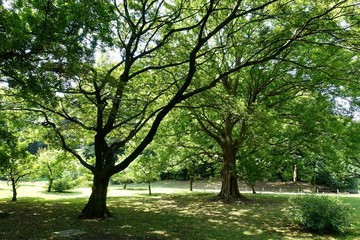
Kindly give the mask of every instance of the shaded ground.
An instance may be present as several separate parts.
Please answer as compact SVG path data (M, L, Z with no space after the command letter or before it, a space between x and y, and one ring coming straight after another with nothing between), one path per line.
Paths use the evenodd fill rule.
M356 220L354 227L346 234L335 236L320 236L305 232L290 223L288 217L289 213L287 209L289 196L284 194L272 195L268 194L246 195L250 200L248 204L235 204L227 205L217 202L208 201L214 193L188 193L184 194L155 194L151 197L146 194L122 197L109 197L108 202L109 208L115 218L104 220L77 220L77 215L86 202L86 198L75 198L52 200L47 200L36 198L22 198L16 203L0 199L0 209L10 213L7 217L0 219L0 240L16 240L20 239L33 240L84 240L99 239L111 240L115 239L126 240L195 240L218 240L239 239L243 240L264 239L294 239L298 240L309 239L316 239L320 240L337 239L349 240L360 239L360 206L358 198L346 197L341 199L353 206ZM62 238L55 234L72 229L85 232L84 234Z
M128 184L128 190L124 190L122 185L111 185L109 193L108 204L110 211L114 214L114 219L100 220L78 220L77 216L87 201L90 191L88 187L80 188L68 193L46 193L46 183L31 183L23 184L19 189L19 200L15 203L10 201L11 192L5 182L0 182L0 210L7 213L5 217L0 218L0 240L16 240L20 239L33 240L55 240L64 239L83 240L87 239L122 240L162 240L173 239L186 240L269 239L317 239L322 240L333 239L360 240L360 199L352 196L360 196L356 194L352 195L342 195L341 199L354 207L355 219L355 224L348 234L337 236L319 236L304 232L292 225L288 219L289 213L286 209L289 203L289 194L250 194L250 188L245 196L251 200L248 204L238 204L226 205L208 200L219 191L220 185L219 181L197 181L194 186L196 191L189 193L187 182L166 181L153 183L153 196L147 196L147 186L143 184ZM312 187L304 184L269 183L261 185L265 189L281 189L282 193L286 191L306 191ZM84 232L82 234L63 237L56 234L71 229ZM241 185L242 190L245 186Z
M88 233L75 237L69 239L74 240L116 240L163 240L163 239L152 237L132 237L124 235L107 234L93 233Z
M93 233L87 233L83 231L75 229L70 229L58 232L57 232L52 236L47 239L52 240L59 240L63 239L74 240L164 240L159 238L153 237L148 237L130 236L118 234L101 233L97 233L91 232Z

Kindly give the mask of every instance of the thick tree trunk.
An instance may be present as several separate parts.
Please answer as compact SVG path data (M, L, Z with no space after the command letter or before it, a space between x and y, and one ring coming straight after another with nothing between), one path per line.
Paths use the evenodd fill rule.
M12 201L17 201L17 195L16 182L14 178L12 176L11 180L12 186L12 193L13 191L12 197Z
M111 216L106 204L107 196L107 189L109 184L110 176L101 177L96 175L95 174L93 183L92 192L87 204L86 205L82 211L79 217L82 218L86 219L95 218L104 218L109 217Z
M237 201L245 201L246 199L245 197L240 194L236 173L236 158L235 156L236 150L233 146L229 144L230 145L225 145L223 148L223 158L222 181L222 185L221 190L217 197L217 200L221 200L225 203L231 203Z

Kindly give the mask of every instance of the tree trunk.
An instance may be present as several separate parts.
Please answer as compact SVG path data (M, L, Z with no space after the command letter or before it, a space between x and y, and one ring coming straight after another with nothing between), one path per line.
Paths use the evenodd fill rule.
M11 176L12 190L13 194L12 195L12 201L17 201L17 195L16 182L14 178L12 177Z
M255 194L256 194L256 192L254 186L251 186L252 190L252 193Z
M190 176L190 191L193 191L193 178L194 177Z
M49 178L49 182L47 192L51 192L54 179L55 178Z
M107 189L109 184L110 176L104 176L94 175L94 179L93 183L92 192L87 204L86 205L82 211L79 217L80 218L88 219L93 218L104 218L109 217L111 216L106 204L107 196Z
M148 190L150 196L152 194L151 189L151 182L149 180L148 185Z
M295 163L293 166L293 183L296 184L297 182L297 166Z
M123 187L124 191L127 187L127 182L125 182Z
M236 150L234 146L230 144L223 146L223 157L222 180L222 185L220 193L217 196L217 200L221 200L225 203L231 203L237 201L245 201L246 199L245 197L240 194L236 173L236 158L235 156Z

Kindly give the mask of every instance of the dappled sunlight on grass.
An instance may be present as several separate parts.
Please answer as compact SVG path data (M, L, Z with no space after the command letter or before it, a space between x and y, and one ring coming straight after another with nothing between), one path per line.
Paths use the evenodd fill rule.
M165 215L169 213L178 215L169 223L173 224L176 223L180 216L191 219L190 223L196 221L192 228L202 229L206 229L206 232L211 232L224 228L224 231L230 233L236 233L244 235L260 235L266 233L267 229L262 229L262 227L268 225L265 223L271 221L272 225L275 223L281 225L283 221L279 220L274 222L274 219L268 220L261 212L257 213L257 207L261 205L259 202L244 204L227 205L217 202L212 202L208 200L212 195L207 194L191 194L191 196L187 195L177 195L176 197L166 196L161 199L148 197L140 203L134 203L129 199L121 199L124 201L124 205L132 207L136 211L155 213ZM271 232L279 233L274 227ZM184 228L188 228L182 222ZM199 236L199 239L206 239ZM192 201L188 200L192 197Z
M230 239L333 239L359 239L360 229L360 199L347 197L343 200L356 207L356 214L357 223L348 234L337 236L318 236L302 231L288 221L286 208L288 204L289 195L245 194L249 201L245 204L233 204L229 205L208 200L215 194L201 192L166 194L157 193L149 196L146 191L140 191L134 190L134 194L119 197L111 195L108 199L108 206L114 218L103 220L96 219L88 220L78 220L77 216L87 201L88 196L80 195L76 197L70 193L67 198L60 194L58 198L43 198L42 195L36 198L29 198L21 197L17 203L12 202L0 197L0 209L11 213L5 218L0 220L0 239L29 239L28 236L34 239L50 239L52 233L69 229L76 229L91 233L137 236L144 236L157 239L188 239L207 240Z
M164 231L154 230L156 231L150 231L150 233L158 235L162 237L168 237L172 236L168 234Z
M251 229L248 230L244 231L243 230L243 234L252 236L254 235L258 235L263 233L263 231L259 229L254 229L255 228Z

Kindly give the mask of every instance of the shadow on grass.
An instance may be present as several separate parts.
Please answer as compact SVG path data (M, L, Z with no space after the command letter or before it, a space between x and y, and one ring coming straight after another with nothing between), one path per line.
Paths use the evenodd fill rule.
M193 193L191 194L156 194L152 196L144 195L121 197L109 197L108 202L109 209L114 215L113 219L101 220L78 220L77 215L88 200L86 198L47 200L36 198L22 198L16 203L0 200L0 209L11 213L8 217L0 220L0 239L56 239L52 236L54 232L70 229L78 229L86 232L84 236L74 237L69 239L193 239L201 240L222 239L315 239L329 239L326 236L322 237L299 231L286 221L284 209L288 202L288 196L264 195L246 195L251 201L246 204L239 204L227 205L217 202L208 201L212 195L206 194ZM358 231L340 237L340 239L356 239Z

